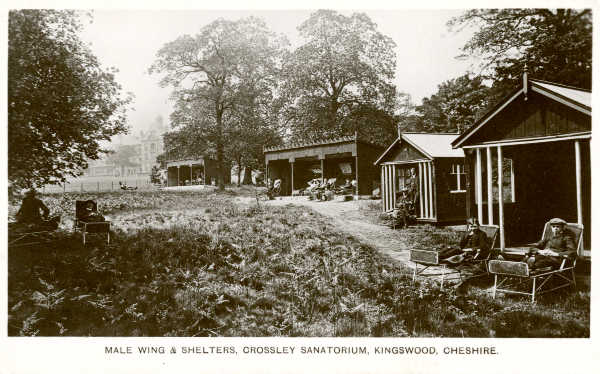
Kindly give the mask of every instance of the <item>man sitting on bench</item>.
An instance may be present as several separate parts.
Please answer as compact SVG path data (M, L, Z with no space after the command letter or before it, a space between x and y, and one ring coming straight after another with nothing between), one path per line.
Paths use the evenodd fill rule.
M577 255L574 234L569 230L564 230L566 222L559 218L554 218L549 221L552 232L552 235L543 239L532 247L521 262L526 262L530 270L537 269L550 268L547 270L554 270L560 268L563 259L574 259ZM504 259L500 256L498 256L499 261Z
M60 221L60 216L54 217L48 220L50 211L41 199L36 198L36 191L32 189L27 191L23 200L20 208L16 215L18 224L30 225L34 225L46 230L56 230ZM43 217L40 213L40 210L43 211Z
M467 222L468 232L463 237L457 245L444 248L439 251L439 259L449 263L457 264L469 259L480 259L484 258L488 255L490 248L489 248L487 235L479 229L479 224L478 219L471 217Z

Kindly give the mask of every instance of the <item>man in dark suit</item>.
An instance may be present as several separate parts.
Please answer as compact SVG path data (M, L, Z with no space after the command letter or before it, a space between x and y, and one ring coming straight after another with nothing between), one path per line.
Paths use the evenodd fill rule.
M50 211L43 201L42 201L36 197L36 191L32 189L26 192L20 208L16 215L17 220L19 224L34 225L42 227L46 229L54 229L58 228L58 224L60 221L60 216L54 217L48 221ZM39 213L41 209L43 215Z
M471 218L467 221L468 231L461 239L458 245L445 248L439 251L439 259L451 263L459 263L469 258L477 259L486 257L490 251L487 235L479 229L479 223L477 218Z
M574 234L569 230L564 230L566 222L559 218L555 218L549 221L553 235L544 238L539 242L533 246L526 256L522 261L527 263L530 269L536 269L549 267L553 269L559 269L563 259L573 259L577 256L575 240Z

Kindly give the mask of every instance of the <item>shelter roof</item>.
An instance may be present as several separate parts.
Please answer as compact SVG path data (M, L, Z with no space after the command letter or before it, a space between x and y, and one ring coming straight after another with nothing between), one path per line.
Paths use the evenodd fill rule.
M340 143L355 142L359 142L369 144L379 148L385 148L385 144L379 140L370 137L362 134L355 134L348 136L342 136L334 138L325 139L309 142L292 142L281 146L269 147L264 147L264 153L301 148L306 148L319 146L326 145L330 145Z
M406 132L401 134L401 138L397 138L386 150L374 164L377 164L391 151L394 146L402 141L405 141L430 159L446 157L464 157L464 153L462 149L452 149L452 143L460 134L436 133L428 133Z

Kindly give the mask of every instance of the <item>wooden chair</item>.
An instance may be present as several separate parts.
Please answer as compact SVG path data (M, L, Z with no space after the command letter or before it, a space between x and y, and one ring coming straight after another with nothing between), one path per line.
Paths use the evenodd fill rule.
M480 226L479 229L485 233L488 238L488 242L490 250L487 256L483 258L469 259L462 263L456 265L440 261L439 256L439 252L434 250L425 250L413 249L410 253L410 261L414 262L415 266L413 274L413 283L417 276L434 276L441 275L440 284L440 289L443 289L444 279L451 274L459 274L460 278L464 281L471 278L488 275L489 272L487 264L490 258L492 250L494 247L499 227L496 225L490 225L488 226ZM423 272L431 267L441 268L442 273L428 274L423 274ZM418 270L420 264L423 268ZM448 266L455 265L451 268Z
M534 303L536 294L546 293L561 288L573 285L576 285L574 270L577 259L568 259L564 258L558 270L530 270L526 263L500 260L493 260L489 262L489 270L495 277L493 293L494 299L497 291L511 293L530 295ZM578 255L582 244L583 229L583 225L575 223L567 223L564 229L572 232L575 236L575 241ZM542 239L553 235L548 221L545 226ZM563 283L557 286L553 284L555 280Z
M91 201L94 205L92 210L97 211L97 203L92 200L76 200L76 215L74 228L75 232L80 231L82 232L83 240L83 244L86 244L86 235L92 235L92 237L99 237L103 238L106 237L107 243L110 243L110 237L111 225L109 221L99 222L86 222L82 220L88 205Z

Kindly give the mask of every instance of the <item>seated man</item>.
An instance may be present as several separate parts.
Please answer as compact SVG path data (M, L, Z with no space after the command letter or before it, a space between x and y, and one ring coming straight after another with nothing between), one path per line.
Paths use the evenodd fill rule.
M41 199L36 198L36 191L32 189L27 191L23 200L20 208L16 215L17 221L19 224L36 225L46 229L50 229L52 230L57 229L60 221L60 216L53 217L49 221L48 218L50 211ZM43 217L40 213L41 209L43 212Z
M88 200L87 204L86 205L86 209L81 215L79 219L80 221L87 222L106 222L105 217L98 213L93 200Z
M543 239L531 248L522 262L526 262L530 269L536 269L545 268L558 269L561 265L563 259L573 259L577 256L575 240L573 233L568 230L564 230L566 222L559 218L554 218L549 221L552 231L552 235Z
M471 217L467 222L468 231L456 246L450 246L439 251L439 259L451 263L460 263L468 259L480 259L485 258L488 254L490 249L488 243L488 238L486 234L479 229L479 224L478 219Z

